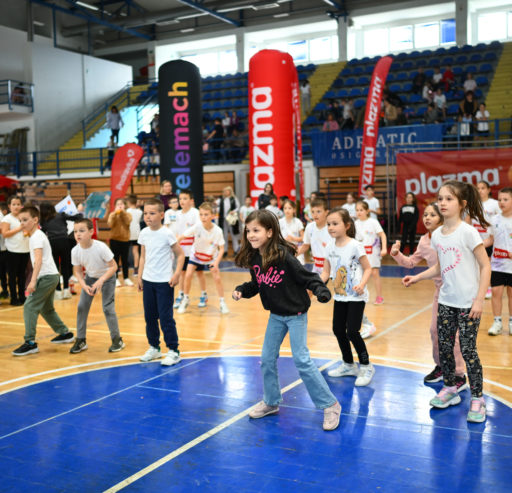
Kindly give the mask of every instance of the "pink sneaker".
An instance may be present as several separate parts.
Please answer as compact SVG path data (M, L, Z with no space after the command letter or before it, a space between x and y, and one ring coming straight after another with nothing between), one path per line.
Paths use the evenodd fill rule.
M381 297L377 296L374 302L374 305L381 305L385 302L384 301L383 297Z

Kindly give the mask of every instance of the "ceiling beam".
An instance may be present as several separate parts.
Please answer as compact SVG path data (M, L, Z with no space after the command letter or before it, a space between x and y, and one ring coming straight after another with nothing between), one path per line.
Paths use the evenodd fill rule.
M230 18L214 10L208 8L192 0L177 0L178 2L191 7L195 9L208 14L222 21L230 24L236 27L241 27L242 25L240 22Z

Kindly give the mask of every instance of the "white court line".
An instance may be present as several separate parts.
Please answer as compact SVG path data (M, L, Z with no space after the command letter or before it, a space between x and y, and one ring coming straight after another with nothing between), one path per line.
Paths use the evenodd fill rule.
M165 464L199 444L222 431L238 421L248 415L251 410L256 406L254 405L237 414L219 425L211 429L165 456L129 477L108 489L103 493L114 493L122 489L145 476ZM299 379L281 389L281 393L283 394L301 384L303 380ZM318 369L321 371L331 366L336 361L330 361Z

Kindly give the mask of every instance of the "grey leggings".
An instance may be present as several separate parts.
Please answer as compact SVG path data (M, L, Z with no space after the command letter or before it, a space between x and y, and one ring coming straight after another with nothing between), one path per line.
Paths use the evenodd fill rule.
M483 377L482 368L476 348L476 342L480 319L469 319L470 308L457 308L439 304L438 309L437 328L438 332L440 364L444 378L444 382L446 386L455 386L455 368L454 347L457 330L459 331L460 349L465 362L472 396L475 397L481 397L483 388Z
M116 276L114 275L103 283L101 292L102 298L103 311L105 315L111 338L120 335L117 316L115 310L115 298ZM78 306L77 315L77 338L86 339L86 334L87 320L91 304L94 297L89 295L84 289L82 289ZM98 279L86 276L85 283L89 286L93 285Z

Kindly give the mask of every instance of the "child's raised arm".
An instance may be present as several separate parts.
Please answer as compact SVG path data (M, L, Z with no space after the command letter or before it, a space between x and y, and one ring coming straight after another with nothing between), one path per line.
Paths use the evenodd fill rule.
M390 250L390 254L397 263L401 266L411 269L417 265L417 264L423 260L422 254L417 250L410 256L403 255L400 251L400 245L401 241L397 240Z
M440 269L440 265L438 261L435 265L424 271L414 276L406 276L402 279L402 283L403 283L405 287L410 287L409 286L418 282L422 280L435 278L440 276L441 272Z

